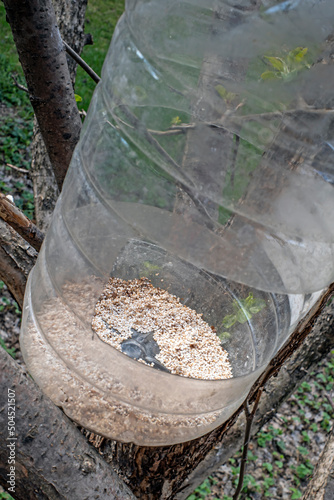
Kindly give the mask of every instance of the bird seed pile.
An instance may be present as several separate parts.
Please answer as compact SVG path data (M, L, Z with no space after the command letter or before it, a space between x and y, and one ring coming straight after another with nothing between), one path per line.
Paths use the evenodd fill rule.
M180 303L180 299L164 290L153 286L147 278L126 281L116 278L111 278L96 305L95 313L92 322L92 328L103 341L122 351L122 343L132 337L134 331L146 334L153 332L153 337L159 348L159 353L155 355L156 359L172 373L188 377L200 379L226 379L232 377L232 371L227 352L222 347L214 328L210 326L202 319L202 315ZM144 362L143 358L137 360Z

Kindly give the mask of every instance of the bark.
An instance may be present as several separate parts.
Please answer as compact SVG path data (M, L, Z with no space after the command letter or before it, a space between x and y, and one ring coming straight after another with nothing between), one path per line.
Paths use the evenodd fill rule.
M4 281L17 302L22 309L23 300L27 277L37 258L37 252L5 222L0 219L0 280Z
M0 217L6 222L22 236L35 250L39 251L44 237L43 233L27 218L23 212L16 207L14 203L10 202L4 195L0 193Z
M37 123L35 119L34 132L31 148L32 152L32 173L34 188L35 214L37 225L40 229L46 231L49 226L53 212L59 193L50 161ZM74 2L70 0L54 0L53 2L60 32L63 40L67 42L79 55L86 41L84 33L84 22L87 0L81 0ZM69 69L72 85L74 85L77 66L76 62L70 57L66 56Z
M52 215L59 195L59 191L52 168L41 133L40 132L36 118L34 118L34 122L33 137L31 145L32 162L31 165L31 174L33 182L34 201L36 225L41 230L46 232L51 222Z
M81 121L74 96L73 88L67 64L66 57L55 14L51 0L28 0L24 2L17 0L4 0L7 16L12 32L26 80L31 102L42 134L59 189L61 188L73 151L79 137L81 126Z
M332 500L334 497L334 468L333 463L332 465L329 476L328 477L327 483L325 487L324 499L322 500Z
M134 498L130 490L125 486L112 469L87 442L84 437L65 415L49 399L42 395L39 389L25 372L4 350L0 348L0 385L3 389L0 394L0 484L7 489L11 486L8 482L10 451L8 444L14 443L15 463L15 491L13 495L16 500L58 500L109 499L130 500ZM15 411L15 436L10 434L12 424L8 415L10 411ZM13 390L15 402L7 400L12 398Z
M71 0L53 0L57 21L62 38L76 53L80 54L86 42L87 38L84 32L85 15L87 4L87 0L81 0L74 2ZM67 56L67 61L71 79L71 80L74 87L77 67L76 61L71 57Z
M96 445L107 461L112 463L119 474L131 488L137 498L148 500L163 499L184 499L212 472L229 459L242 445L245 423L241 407L225 424L197 440L168 447L150 448L104 440ZM333 304L326 306L334 289L332 286L320 301L300 324L288 342L273 360L264 374L254 386L251 392L255 398L260 387L265 387L265 392L262 396L252 430L252 435L260 429L268 420L274 416L278 408L304 378L309 368L327 354L334 346L333 327L334 329ZM96 436L91 434L90 438L94 444Z
M301 500L324 500L328 479L333 467L334 459L334 435L333 428L328 438L324 449L319 459L317 466L310 482ZM333 499L333 495L329 498Z
M1 377L12 373L12 380L18 380L17 386L11 381L8 386L16 389L17 401L20 397L19 409L24 415L17 427L19 441L17 445L18 455L18 490L21 498L37 498L33 484L37 485L39 498L91 498L96 484L100 489L104 488L103 479L109 480L106 472L92 480L90 473L92 461L89 457L87 467L80 458L86 455L77 452L78 433L74 426L69 425L64 432L62 425L64 421L69 422L52 403L48 402L50 406L49 411L44 414L44 404L47 399L42 397L35 386L35 394L26 397L20 391L23 379L16 366L11 373L10 366L4 362ZM229 421L209 434L191 442L164 448L147 448L107 441L92 435L90 439L100 445L100 450L108 462L112 462L118 472L132 488L138 498L145 499L158 499L185 498L203 478L221 463L225 462L240 446L243 436L243 417L239 410ZM326 313L321 316L323 321L311 332L315 317L319 315L325 304L324 300L293 335L288 348L283 349L270 365L266 373L253 388L252 396L256 397L257 392L265 383L268 391L261 400L253 432L273 415L279 405L302 379L307 368L321 355L333 347L333 319L327 320ZM16 27L16 38L25 38L17 27L21 25L22 11L28 3L5 0L8 16ZM91 487L81 491L80 487L85 485L85 472L89 477ZM59 43L59 35L52 22L48 29L54 34ZM105 498L117 498L117 493L109 491ZM71 466L63 468L64 461L72 459ZM6 466L0 470L3 479L6 475ZM56 140L57 151L62 149L61 142ZM47 143L47 131L41 126L42 131ZM47 435L52 435L52 441L48 447ZM30 64L24 63L29 76ZM21 47L21 54L26 55L25 47ZM46 1L40 0L38 5L46 5ZM0 419L5 415L4 411L0 411ZM58 47L59 51L58 55L63 54L62 48ZM29 0L29 6L38 2ZM33 462L26 457L36 457ZM49 424L56 418L56 425ZM65 80L69 88L69 81L66 76ZM50 459L51 447L54 454ZM66 65L63 61L59 69ZM41 106L36 105L36 113ZM29 90L36 97L32 92L27 78ZM297 349L298 356L292 352ZM32 71L35 78L39 75ZM29 52L27 59L32 58ZM29 413L32 400L32 411ZM46 448L45 454L40 452ZM4 462L3 453L0 457ZM53 115L48 112L48 118ZM33 54L36 47L32 47Z

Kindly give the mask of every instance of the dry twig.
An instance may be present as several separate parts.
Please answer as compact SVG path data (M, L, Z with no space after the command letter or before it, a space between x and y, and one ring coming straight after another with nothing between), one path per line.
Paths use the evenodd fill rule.
M21 173L28 174L30 173L29 170L19 167L16 166L9 163L6 163L6 167L7 166Z
M246 425L244 439L243 449L240 468L239 478L237 488L233 497L233 500L238 500L241 491L243 486L243 482L246 468L248 447L251 433L251 429L253 421L260 399L263 390L263 386L259 390L251 412L249 411L248 400L248 396L244 403L244 410L246 418Z
M94 81L96 83L98 83L101 79L95 72L78 54L63 40L63 43L66 51L86 72Z
M18 82L15 76L13 74L11 75L14 82L14 85L19 89L27 93L29 93L29 90L24 86L18 83Z

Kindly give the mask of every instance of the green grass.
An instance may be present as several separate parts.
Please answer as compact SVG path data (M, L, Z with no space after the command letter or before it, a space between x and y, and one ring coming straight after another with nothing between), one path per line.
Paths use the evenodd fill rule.
M82 57L93 70L100 76L103 63L110 44L111 38L118 19L124 11L124 0L93 0L88 2L86 17L85 32L90 33L93 37L94 44L85 46L82 53ZM75 88L76 93L82 98L82 102L78 103L78 107L87 111L89 103L96 85L95 83L82 68L78 67Z
M93 68L96 73L100 75L105 56L110 44L112 35L117 22L124 10L124 0L89 0L86 15L85 33L92 33L94 44L85 46L82 53L83 59ZM24 84L24 78L9 25L6 21L5 7L0 2L0 29L1 33L0 42L0 102L17 106L30 106L28 96L23 92L13 86L12 73L18 75L19 83ZM75 85L76 91L83 99L79 106L84 109L87 110L90 101L95 87L95 83L87 74L83 69L79 67L77 73L76 83Z
M1 161L1 171L0 192L13 195L16 204L30 218L34 218L34 209L31 180L23 175L16 176L7 164L9 164L28 170L30 169L30 155L29 146L32 138L33 122L33 110L27 93L14 86L13 75L21 85L25 85L25 81L9 26L6 20L4 5L0 3L0 27L2 35L0 39L0 102L1 106L0 119L1 134L0 139Z
M13 74L17 76L19 83L24 84L23 72L20 64L10 28L6 20L6 15L4 5L0 2L0 30L1 34L0 41L0 103L20 107L30 107L29 99L26 93L21 91L13 85L13 80L11 76Z
M33 110L27 93L17 88L14 84L12 76L13 74L19 83L25 86L25 81L19 61L10 28L7 22L4 6L0 2L0 103L1 107L0 120L1 135L0 139L1 161L1 171L0 192L13 195L16 204L30 219L34 219L34 208L31 179L27 176L12 176L13 172L7 163L29 171L31 162L29 146L32 138L33 122ZM86 17L86 32L92 33L94 44L85 47L83 51L83 57L92 68L99 74L117 21L124 9L124 0L91 0L88 5ZM78 68L76 87L76 93L82 97L82 102L78 104L80 108L87 110L96 84L82 69Z

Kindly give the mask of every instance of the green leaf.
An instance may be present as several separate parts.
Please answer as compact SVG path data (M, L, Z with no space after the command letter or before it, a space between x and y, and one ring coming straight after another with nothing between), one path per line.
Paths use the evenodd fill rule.
M304 464L299 464L296 469L296 473L301 480L302 478L302 480L309 476L312 472L312 469L306 465Z
M15 358L15 349L13 348L8 348L5 343L3 339L0 336L0 345L14 360Z
M286 65L283 59L282 59L278 57L268 56L264 56L267 61L277 70L280 72L285 73L287 69Z
M219 84L215 86L215 89L220 96L221 98L225 99L228 93L228 92L225 88L225 87Z
M237 318L235 314L231 314L224 317L222 323L224 328L226 328L226 329L230 328L236 323L237 319Z
M247 455L247 460L249 461L253 461L257 460L258 457L254 454L253 454L251 450L248 450Z
M153 264L152 263L148 261L144 261L143 264L143 271L146 272L151 273L162 270L161 269L161 267L157 265Z
M14 500L12 496L8 493L6 492L0 492L0 500Z
M268 80L273 80L279 78L279 74L276 73L272 71L266 71L261 74L261 79L265 81Z
M307 443L309 443L311 440L307 432L308 431L302 431L303 441Z
M76 94L74 94L76 102L82 102L82 97L80 95Z
M239 323L242 324L246 323L246 322L252 318L252 314L248 311L245 310L247 309L240 309L238 313L236 318Z
M275 482L274 478L270 477L266 477L265 479L264 477L264 484L265 488L269 488L275 484Z
M291 490L293 493L291 497L291 500L297 500L301 498L302 496L302 492L300 490L293 488L291 488Z
M289 52L288 56L288 60L292 62L294 61L297 62L301 62L303 58L304 58L308 51L308 48L298 47Z
M246 307L248 307L252 305L255 299L254 298L252 293L250 292L246 299L245 298L245 303Z
M231 336L231 334L229 332L225 331L220 333L219 332L218 337L219 337L221 341L225 341L229 339Z
M171 121L171 125L178 125L183 121L178 117L180 116L178 116L174 117Z
M277 445L280 449L280 450L284 451L286 447L286 445L284 441L282 440L278 440L280 441L277 441L276 445L277 443Z
M267 304L266 304L265 300L261 299L254 299L252 304L249 308L249 312L253 314L255 314L259 312L266 307Z
M243 302L245 301L241 300L239 301L237 300L233 300L232 307L233 305L233 309L236 315L238 313L240 308L244 307Z
M220 84L219 84L215 86L215 89L219 95L224 101L229 102L233 100L237 95L237 94L228 91L225 87Z
M268 462L261 464L263 465L263 469L264 467L268 472L272 472L273 468L272 464Z

